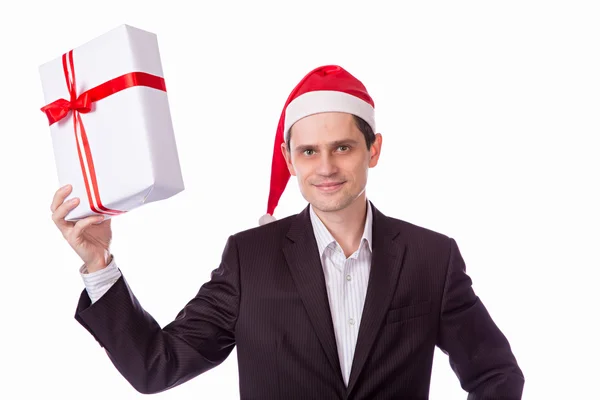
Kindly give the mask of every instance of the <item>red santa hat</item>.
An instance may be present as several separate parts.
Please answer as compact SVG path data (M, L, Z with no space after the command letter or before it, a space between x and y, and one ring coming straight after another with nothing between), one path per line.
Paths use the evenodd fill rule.
M274 211L289 180L290 174L281 150L281 145L284 141L287 132L294 123L307 116L318 113L327 112L344 112L358 116L367 122L375 133L374 103L362 82L338 65L326 65L317 68L307 74L291 92L286 102L281 115L276 132L273 153L270 187L266 214L259 219L259 224L262 225L274 221Z

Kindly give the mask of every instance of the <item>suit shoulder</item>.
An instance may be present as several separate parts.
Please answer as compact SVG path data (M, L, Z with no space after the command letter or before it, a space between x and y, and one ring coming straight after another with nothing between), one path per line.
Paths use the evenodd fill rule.
M453 240L450 236L444 233L404 220L392 217L388 217L390 221L396 228L395 230L407 240L420 243L424 243L428 245L435 244L446 246L448 246L449 241Z
M424 265L428 265L435 270L442 271L442 276L446 266L453 247L453 238L446 234L420 225L396 218L391 218L390 222L394 229L396 240L400 240L406 244L410 253L412 254L413 260L417 260Z

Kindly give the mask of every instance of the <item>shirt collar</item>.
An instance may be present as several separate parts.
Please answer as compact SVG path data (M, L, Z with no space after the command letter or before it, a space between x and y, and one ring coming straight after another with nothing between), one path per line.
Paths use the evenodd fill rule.
M310 205L310 216L320 256L322 257L325 250L331 243L335 243L337 242L314 211L312 205ZM370 202L367 199L367 214L364 228L359 247L359 251L365 241L371 253L372 251L372 211Z

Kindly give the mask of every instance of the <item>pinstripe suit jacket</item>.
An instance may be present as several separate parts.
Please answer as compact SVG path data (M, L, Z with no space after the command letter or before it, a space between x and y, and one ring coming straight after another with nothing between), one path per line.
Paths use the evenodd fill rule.
M237 347L240 399L277 399L353 399L428 399L431 372L435 345L446 353L463 389L469 393L468 400L521 399L524 378L508 343L473 290L456 242L448 236L384 215L373 206L373 255L367 294L348 386L343 382L322 269L307 206L301 213L230 236L225 246L220 264L173 321L162 328L141 306L123 276L93 305L83 289L74 316L97 340L121 374L141 393L157 393L183 383L218 365Z

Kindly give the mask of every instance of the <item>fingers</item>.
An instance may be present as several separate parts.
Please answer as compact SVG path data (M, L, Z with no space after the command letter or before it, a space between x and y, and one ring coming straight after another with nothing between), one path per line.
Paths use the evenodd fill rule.
M102 215L96 215L88 217L79 220L74 224L72 232L73 237L80 237L83 233L90 225L99 223L103 221L105 217Z
M65 198L70 194L72 190L72 186L70 185L65 185L56 191L51 204L51 210L53 214L59 206L63 203Z
M79 198L73 198L63 203L65 197L70 193L70 187L68 190L60 189L56 194L51 207L54 210L52 215L52 219L59 229L65 234L65 229L72 227L74 224L73 222L65 221L66 215L79 204ZM58 205L54 202L59 202Z

